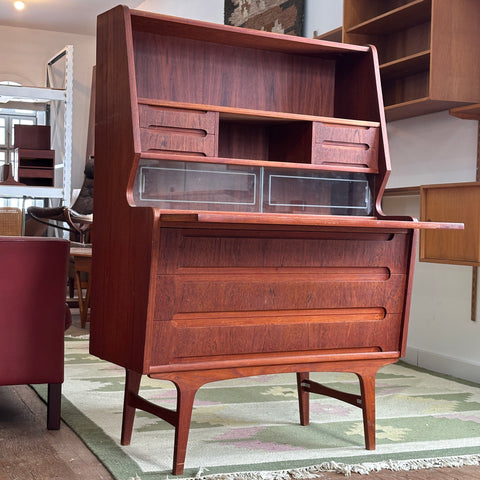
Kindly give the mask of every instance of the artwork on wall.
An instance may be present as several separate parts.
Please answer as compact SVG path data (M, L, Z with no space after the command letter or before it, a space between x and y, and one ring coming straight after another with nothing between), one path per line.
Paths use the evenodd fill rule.
M279 33L301 36L302 34L304 11L304 0L225 0L225 24Z

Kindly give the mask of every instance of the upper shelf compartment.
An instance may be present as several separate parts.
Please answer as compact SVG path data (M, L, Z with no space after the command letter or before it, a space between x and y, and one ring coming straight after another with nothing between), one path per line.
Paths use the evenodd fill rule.
M385 63L381 65L380 70L382 80L388 80L394 78L400 78L406 76L429 70L430 60L430 50L426 50Z
M378 105L378 93L373 66L372 52L365 46L347 46L303 38L238 28L226 28L222 25L211 24L207 27L196 22L168 17L145 16L140 12L134 12L131 18L133 42L135 53L136 95L142 98L244 109L379 122L381 114Z
M378 2L367 0L364 6L360 6L358 19L364 18L364 20L352 25L348 27L347 33L368 34L386 34L399 29L403 29L426 22L430 20L431 0L399 1L391 3L387 1L382 1ZM396 8L389 9L387 8L396 4L402 4ZM365 15L371 11L372 17ZM367 1L370 5L367 9Z

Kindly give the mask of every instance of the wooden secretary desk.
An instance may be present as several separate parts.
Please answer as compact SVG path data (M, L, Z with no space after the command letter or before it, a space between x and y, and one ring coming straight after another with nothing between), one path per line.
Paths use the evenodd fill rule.
M95 240L93 245L91 353L127 369L121 444L130 443L136 408L152 412L175 426L174 475L183 472L192 407L196 391L207 382L245 376L287 372L297 373L301 424L309 423L308 393L326 394L362 407L367 450L375 448L375 374L380 367L397 361L405 349L416 237L419 228L458 228L462 226L420 223L411 218L386 218L379 207L390 169L377 57L374 49L249 30L146 13L119 6L98 17L96 83L95 180ZM138 394L141 375L173 381L178 393L176 411L148 402ZM360 381L360 396L334 391L308 379L310 371L340 371L356 373Z

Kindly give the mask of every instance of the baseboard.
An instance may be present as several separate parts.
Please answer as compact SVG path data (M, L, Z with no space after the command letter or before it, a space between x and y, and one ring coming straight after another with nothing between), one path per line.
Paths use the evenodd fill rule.
M438 373L449 375L476 383L480 383L480 364L467 362L451 357L413 347L407 347L405 357L402 359L407 363L422 368L428 369Z

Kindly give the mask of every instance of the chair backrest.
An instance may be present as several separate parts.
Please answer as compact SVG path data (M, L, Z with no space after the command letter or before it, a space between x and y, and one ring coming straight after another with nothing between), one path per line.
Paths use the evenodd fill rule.
M23 217L22 210L18 208L10 207L0 207L0 235L5 236L22 236L22 227Z

